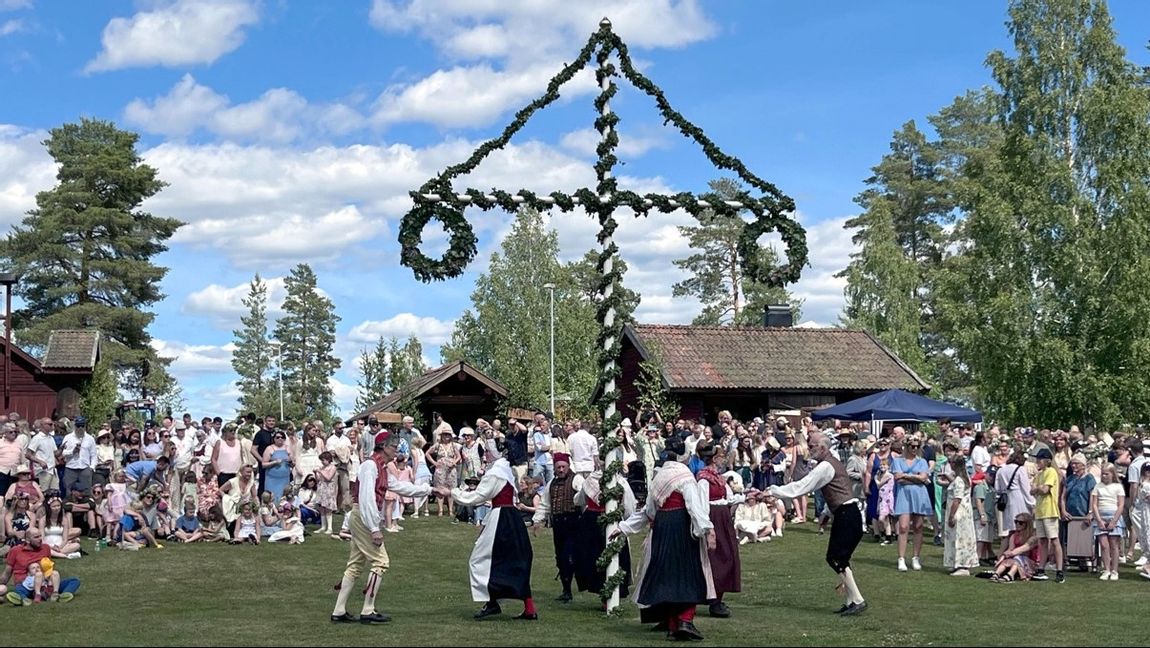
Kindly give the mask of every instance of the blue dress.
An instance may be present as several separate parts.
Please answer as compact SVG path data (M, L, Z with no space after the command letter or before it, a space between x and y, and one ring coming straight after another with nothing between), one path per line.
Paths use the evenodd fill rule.
M933 516L933 511L927 486L920 484L906 484L895 481L895 498L894 515L913 514L928 516ZM909 463L902 457L894 458L891 464L891 473L896 476L900 474L911 473L930 473L929 465L926 460L920 457Z
M272 453L271 458L274 461L280 461L284 462L266 469L265 474L265 490L271 493L273 498L273 502L277 502L282 496L285 489L291 481L291 468L287 462L290 457L289 452L285 449L277 449Z

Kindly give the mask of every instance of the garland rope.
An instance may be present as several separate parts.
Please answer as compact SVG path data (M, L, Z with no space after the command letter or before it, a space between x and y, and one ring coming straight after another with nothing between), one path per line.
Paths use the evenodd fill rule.
M604 19L574 60L551 79L544 94L519 110L500 135L481 144L465 161L448 167L410 194L415 204L400 222L401 263L410 268L419 281L445 280L461 275L477 253L477 239L463 212L468 205L484 210L499 208L511 213L525 207L543 211L554 209L569 213L578 206L598 219L600 251L596 260L599 300L596 313L599 331L596 341L601 369L597 404L603 415L603 428L601 493L606 510L598 519L606 535L622 518L622 462L611 455L621 444L614 433L622 419L615 407L620 394L617 382L623 375L619 363L623 330L618 247L611 238L618 225L613 216L618 208L630 208L636 217L684 210L700 221L713 214L733 216L747 211L754 217L744 225L737 247L745 277L773 288L797 281L808 257L805 229L788 214L795 212L795 203L775 186L752 173L740 160L724 153L702 130L673 109L662 90L634 67L625 43L612 30L610 21ZM485 192L469 187L459 194L453 189L452 181L475 170L491 153L504 148L536 112L559 99L560 89L595 58L597 66L595 74L601 90L593 102L597 114L594 125L600 136L594 167L597 179L595 190L584 187L569 194L555 190L543 198L525 189L512 193L495 188ZM718 168L734 172L742 181L761 194L758 198L746 191L731 203L711 193L698 196L689 192L667 195L620 190L611 171L618 162L615 151L620 141L616 129L619 119L608 106L618 90L612 79L620 75L655 101L662 119L699 145L710 162ZM617 570L607 578L599 598L609 604L627 576L617 568L616 558L627 545L624 537L609 541L597 561L598 569ZM449 235L448 250L437 260L422 253L423 231L432 220L438 221ZM773 266L764 262L758 238L770 232L778 232L785 247L785 259ZM610 61L613 54L618 58L618 68ZM618 614L618 607L610 607L608 614Z

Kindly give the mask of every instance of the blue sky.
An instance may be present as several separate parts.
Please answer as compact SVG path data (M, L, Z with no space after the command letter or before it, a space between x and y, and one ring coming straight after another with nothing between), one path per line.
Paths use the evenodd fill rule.
M846 265L852 246L842 223L856 211L852 199L902 123L934 113L964 91L991 82L983 61L992 48L1009 49L1004 3L825 3L562 0L350 0L335 2L142 0L95 2L0 0L0 227L18 222L38 192L54 185L54 168L40 145L48 129L84 116L110 119L141 134L141 154L171 186L145 206L153 212L187 221L159 261L171 268L151 331L160 352L173 357L191 412L229 414L235 398L229 346L249 279L256 271L273 282L273 310L283 298L280 280L295 263L310 262L341 317L337 350L344 364L332 383L345 409L355 400L356 355L379 336L419 334L432 364L455 319L467 306L474 279L509 228L509 214L474 215L481 254L462 279L425 286L398 264L397 224L409 205L406 193L495 133L575 54L603 16L610 17L646 74L662 86L673 105L725 149L794 198L808 233L812 264L792 291L805 300L803 319L833 324L841 308L843 283L832 275ZM558 104L536 118L505 155L494 156L469 180L468 186L570 190L593 182L592 84L584 76ZM624 90L613 106L622 118L622 182L638 190L701 191L717 173L691 144L664 127L645 96ZM652 323L688 322L697 310L691 300L671 298L670 286L678 277L671 261L689 253L675 227L691 219L674 214L623 222L617 237L632 270L624 281L643 295L637 318ZM1150 3L1128 0L1110 4L1120 39L1134 61L1146 65ZM582 214L554 218L565 256L576 258L594 245L595 226Z

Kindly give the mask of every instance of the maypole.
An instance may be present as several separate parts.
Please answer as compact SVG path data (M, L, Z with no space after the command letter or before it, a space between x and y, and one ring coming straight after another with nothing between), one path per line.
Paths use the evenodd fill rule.
M574 61L549 82L545 94L520 110L499 136L480 145L465 162L449 167L410 193L415 205L400 223L401 261L423 282L458 277L476 254L476 237L463 212L468 205L486 210L498 207L512 213L524 206L543 211L554 208L567 213L579 206L599 221L597 270L599 274L597 313L599 361L598 402L606 435L601 442L603 515L599 519L608 540L621 518L622 472L625 467L613 454L619 443L614 433L621 420L618 409L622 329L619 250L612 237L618 225L613 216L619 207L629 207L638 218L654 210L667 213L683 209L698 219L712 213L734 215L749 212L754 218L745 224L737 247L745 276L774 287L796 282L807 259L805 231L791 216L795 208L793 201L774 186L750 172L738 159L726 155L697 127L672 108L661 89L635 69L624 42L613 32L611 22L605 18ZM581 188L569 194L556 190L543 197L523 189L513 193L499 189L481 190L469 188L457 194L451 181L473 171L489 154L506 146L535 112L559 99L559 89L595 59L599 92L595 100L595 127L600 136L595 167L597 182L595 189ZM612 172L618 160L616 156L618 116L611 111L610 102L618 90L613 79L620 75L655 101L663 120L697 143L714 166L733 172L761 196L755 198L748 191L736 200L724 200L713 194L699 196L685 191L671 196L620 190ZM608 575L600 595L611 614L619 607L619 588L625 575L619 572L618 557L625 540L609 541L598 562ZM420 251L423 230L432 219L438 220L449 234L449 248L441 259L431 259ZM768 232L778 232L786 249L786 260L776 267L762 264L758 239Z

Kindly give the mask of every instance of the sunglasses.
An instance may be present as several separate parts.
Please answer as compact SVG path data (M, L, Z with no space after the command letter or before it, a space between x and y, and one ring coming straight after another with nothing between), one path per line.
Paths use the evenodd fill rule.
M1029 522L1028 520L1022 519L1015 519L1015 523L1018 524L1028 524Z

